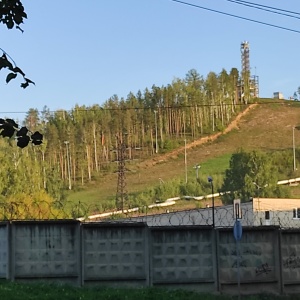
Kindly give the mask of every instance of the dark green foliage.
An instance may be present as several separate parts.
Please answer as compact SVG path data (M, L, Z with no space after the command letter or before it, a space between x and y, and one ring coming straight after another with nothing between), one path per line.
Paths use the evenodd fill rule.
M288 190L283 187L277 185L278 180L280 179L280 175L278 165L283 164L286 160L286 156L282 155L281 161L277 154L265 153L258 151L247 152L240 150L233 154L230 161L230 165L225 174L224 182L221 189L222 192L230 192L222 197L226 203L231 203L232 200L239 198L246 202L252 197L285 197L289 196Z
M19 26L27 16L27 15L24 10L23 3L19 0L1 0L0 5L0 23L2 23L6 25L8 29L12 29L15 25L17 29L22 30Z
M3 54L0 58L0 71L3 68L7 68L11 70L13 69L13 67L12 63L8 60L6 55L4 52Z
M163 300L167 299L178 300L230 300L237 299L239 296L225 295L219 295L204 293L199 293L194 291L179 289L153 288L119 288L97 287L84 287L80 288L68 285L61 284L33 283L30 284L14 283L3 281L0 284L0 295L1 299L19 300L32 299L37 299L50 300L55 299L67 300L82 299L121 300ZM263 300L298 299L298 295L284 296L277 296L273 294L262 294L260 295L254 295L242 296L242 299L249 300Z
M31 135L31 140L34 145L38 145L42 144L43 136L42 134L37 131L35 132Z
M182 182L180 182L179 188L181 197L182 196L197 196L204 195L205 193L209 193L209 189L205 189L204 190L201 182L196 180L189 180L188 183ZM205 192L203 191L205 190Z
M16 28L23 32L23 31L19 25L23 22L27 15L24 10L23 3L19 0L0 0L0 23L3 23L9 29ZM15 79L18 75L22 76L24 81L21 85L22 88L27 88L31 84L35 84L33 81L25 77L25 73L18 67L17 67L15 63L4 50L0 48L3 54L0 58L0 70L4 68L10 71L6 77L6 83L9 83L13 79ZM10 59L9 61L8 56Z
M175 140L167 139L166 139L163 144L163 147L161 147L165 150L170 151L177 148L179 146L177 142Z
M18 147L23 148L27 146L29 144L30 138L29 136L25 135L26 136L22 136L18 137L17 145Z
M16 78L17 74L15 73L9 73L6 78L6 83L9 83L12 79Z
M6 137L11 138L14 134L16 130L14 126L9 122L5 120L1 119L0 122L1 126L0 124L0 135L2 135L2 137Z
M273 153L272 154L272 159L273 163L276 167L280 175L283 175L284 177L289 176L287 177L293 176L292 165L293 167L293 155L292 150L285 150L283 151L277 151ZM296 154L295 152L296 157L300 157L300 153L298 149L296 149Z
M42 144L43 139L43 135L37 131L33 133L32 133L25 127L21 127L23 128L19 129L18 130L19 126L14 120L10 119L2 119L1 117L0 122L0 134L2 137L6 137L11 138L16 135L17 141L17 146L21 148L22 148L26 147L29 143L31 141L33 145L38 145Z
M22 136L23 136L27 135L28 131L29 130L25 127L23 127L17 132L16 136L19 136L17 137Z
M11 72L7 75L6 79L6 83L8 83L13 79L14 79L19 75L21 75L22 76L24 81L21 85L21 87L25 89L26 88L30 85L28 84L35 84L34 82L29 79L25 77L25 73L18 67L16 66L14 62L12 63L8 60L7 56L8 56L6 52L2 49L0 47L0 52L1 50L3 54L2 55L0 58L0 70L3 69L7 69Z

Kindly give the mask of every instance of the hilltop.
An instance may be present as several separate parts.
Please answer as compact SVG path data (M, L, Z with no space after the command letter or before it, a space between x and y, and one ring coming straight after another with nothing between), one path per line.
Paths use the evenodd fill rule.
M186 147L187 159L187 167L189 176L194 176L193 166L204 163L209 160L227 155L228 157L240 148L247 150L254 150L273 151L277 150L290 149L292 154L293 140L293 126L300 124L300 103L285 100L281 101L274 101L274 99L262 100L261 98L256 104L252 104L249 108L236 117L234 121L221 133L202 138L166 154L158 155L152 159L127 164L126 181L126 188L129 193L143 191L145 188L159 184L160 180L166 181L176 177L183 177L185 172L184 153ZM116 193L117 183L117 174L113 173L99 178L82 191L71 193L68 198L69 201L78 200L85 201L94 203L100 200L114 197ZM300 131L295 130L295 146L300 145ZM201 173L205 174L205 169L201 168Z

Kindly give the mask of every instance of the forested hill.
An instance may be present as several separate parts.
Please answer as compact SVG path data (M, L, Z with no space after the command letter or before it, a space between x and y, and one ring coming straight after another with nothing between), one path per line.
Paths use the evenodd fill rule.
M41 146L22 149L11 147L11 141L1 140L1 178L0 193L5 201L17 196L31 201L33 197L39 198L38 193L45 194L54 201L63 199L64 193L67 189L75 190L96 181L98 187L107 184L107 178L113 178L116 187L116 163L121 145L126 147L125 159L132 162L136 161L140 162L156 157L159 161L159 156L209 135L224 131L237 115L258 99L244 98L240 100L238 96L237 79L239 75L237 69L232 69L229 74L224 70L219 74L209 73L205 79L194 70L189 71L185 79L176 79L166 87L152 87L136 94L130 93L125 99L114 96L109 99L102 105L94 105L89 107L77 105L69 111L63 110L52 112L46 109L40 113L33 108L29 111L25 120L25 124L31 131L38 130L44 133L44 142ZM140 177L133 182L128 178L128 190L132 189L132 185L138 186L142 176L148 177L148 165L144 173L139 172ZM246 135L229 149L235 148L242 142L252 138ZM115 196L116 189L111 188L102 191ZM205 150L206 157L210 156L215 150ZM189 158L189 164L194 163L196 155ZM221 140L217 139L217 151L222 152L219 146ZM263 142L262 136L254 142L258 144ZM257 122L268 120L265 115ZM259 107L272 107L268 105ZM163 176L159 174L156 179Z
M38 128L45 133L46 146L44 150L44 159L49 169L58 168L61 177L67 179L67 149L70 159L71 177L75 184L81 184L92 179L93 174L109 169L110 162L116 160L116 152L121 139L129 150L127 159L132 159L133 153L141 149L137 155L141 158L148 158L162 152L166 152L176 148L186 139L187 143L209 134L224 130L230 122L245 106L239 101L237 93L237 79L239 75L237 69L232 69L229 75L224 69L219 75L212 72L205 79L194 70L189 71L185 79L176 79L166 87L153 87L137 94L130 93L126 99L120 99L116 96L111 97L102 106L94 105L90 107L76 106L70 111L57 111L51 114L45 110L40 117L34 110L30 111L26 119L26 125L33 130Z

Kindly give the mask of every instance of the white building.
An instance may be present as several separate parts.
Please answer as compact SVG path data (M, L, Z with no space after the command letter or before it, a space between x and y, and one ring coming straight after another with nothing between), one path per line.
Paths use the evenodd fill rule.
M284 99L283 94L280 92L274 92L273 94L273 98L276 99Z

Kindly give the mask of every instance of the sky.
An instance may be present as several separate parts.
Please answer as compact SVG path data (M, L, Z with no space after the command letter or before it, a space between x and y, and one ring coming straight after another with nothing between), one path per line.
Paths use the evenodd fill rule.
M96 104L101 105L113 95L125 98L131 92L135 94L155 85L161 87L172 83L175 78L184 78L189 70L195 69L205 78L210 71L220 73L224 67L229 73L232 67L241 70L241 43L248 40L250 47L250 60L251 74L259 76L259 96L271 98L274 92L282 92L285 98L291 97L300 85L300 50L300 33L289 31L252 22L169 0L64 0L38 1L22 0L28 18L21 26L25 33L15 29L8 31L4 25L0 25L1 46L36 85L31 85L25 90L20 88L21 78L16 78L8 84L4 83L8 72L0 71L0 94L1 100L0 117L8 116L21 119L31 107L41 111L45 105L52 111L59 109L71 110L76 104L90 106ZM230 14L300 31L300 20L252 8L225 0L187 0L183 2ZM250 2L300 13L300 0L250 0Z

